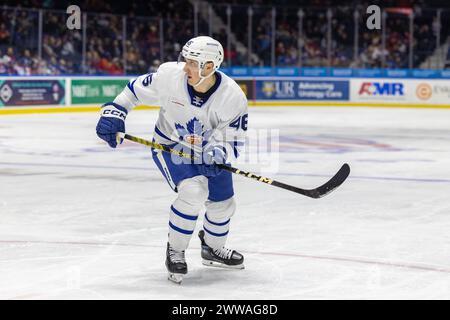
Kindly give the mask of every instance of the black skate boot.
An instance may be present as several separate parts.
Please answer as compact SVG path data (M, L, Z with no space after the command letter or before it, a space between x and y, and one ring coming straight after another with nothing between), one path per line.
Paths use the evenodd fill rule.
M187 265L185 259L185 251L176 251L167 243L166 259L165 263L169 274L168 279L176 283L181 284L184 274L187 274Z
M198 235L201 241L201 256L203 260L202 263L207 266L211 266L227 268L236 269L244 269L244 264L243 266L244 259L243 255L238 252L234 250L228 249L224 247L215 250L207 245L204 240L204 230L200 230Z

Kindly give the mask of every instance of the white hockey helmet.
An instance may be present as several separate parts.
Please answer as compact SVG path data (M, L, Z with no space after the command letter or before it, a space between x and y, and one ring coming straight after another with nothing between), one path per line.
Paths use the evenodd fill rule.
M183 47L180 54L183 58L195 60L199 63L199 68L203 70L203 68L207 62L212 62L214 66L214 70L218 69L223 61L224 57L224 51L222 45L216 40L208 36L199 36L189 40Z

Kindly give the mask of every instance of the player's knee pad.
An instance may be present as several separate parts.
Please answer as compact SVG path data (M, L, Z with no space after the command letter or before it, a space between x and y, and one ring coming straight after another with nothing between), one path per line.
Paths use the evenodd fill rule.
M209 201L206 202L206 212L209 219L215 222L219 223L224 222L229 219L233 216L236 208L236 204L233 196L226 200L217 202Z
M175 208L182 212L187 211L184 213L199 215L204 208L205 201L207 200L208 194L208 182L206 177L202 176L195 176L195 177L183 180L177 187L178 191L178 196L174 203Z
M204 204L208 197L208 182L206 177L202 176L197 176L181 181L178 187L178 198L188 203L195 204L199 203Z

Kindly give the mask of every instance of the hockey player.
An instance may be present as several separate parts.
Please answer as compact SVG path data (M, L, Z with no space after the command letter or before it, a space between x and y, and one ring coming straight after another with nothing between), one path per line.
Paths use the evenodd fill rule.
M176 200L171 204L169 212L169 229L166 256L166 264L170 280L180 283L187 270L185 255L199 215L204 213L203 228L199 233L201 244L201 256L205 265L242 269L244 257L238 252L225 247L231 219L236 209L231 173L220 169L216 164L227 164L237 157L243 144L247 127L247 99L238 85L230 78L218 70L223 60L223 48L219 42L209 37L202 36L191 39L183 46L178 62L170 62L162 64L155 73L146 74L130 81L121 93L111 102L106 103L102 106L100 119L96 128L98 136L114 148L123 141L116 141L116 133L125 131L125 120L128 113L138 104L161 106L154 132L154 141L174 148L186 148L199 159L194 162L152 148L153 160L171 187L177 194Z

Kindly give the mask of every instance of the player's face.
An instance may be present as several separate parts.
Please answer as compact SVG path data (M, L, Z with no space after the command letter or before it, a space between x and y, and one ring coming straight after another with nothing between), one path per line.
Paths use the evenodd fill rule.
M186 73L188 78L188 82L190 85L194 85L198 83L200 81L199 72L199 65L197 61L189 59L185 59L185 65L183 69L185 73Z
M197 84L200 80L199 71L199 64L197 61L190 59L185 59L185 65L183 69L186 74L187 74L188 80L188 84L193 86ZM210 74L211 73L213 68L213 64L208 62L205 66L202 71L202 76L206 76Z

